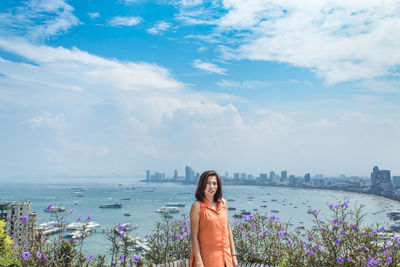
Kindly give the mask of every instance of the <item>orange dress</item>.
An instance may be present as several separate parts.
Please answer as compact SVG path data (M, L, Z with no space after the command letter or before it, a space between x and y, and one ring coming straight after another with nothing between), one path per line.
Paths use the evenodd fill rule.
M233 267L230 245L228 222L228 215L226 206L222 201L218 201L217 210L213 210L208 201L206 200L200 203L200 213L198 237L201 255L204 267ZM196 267L196 261L192 247L191 256L190 267Z

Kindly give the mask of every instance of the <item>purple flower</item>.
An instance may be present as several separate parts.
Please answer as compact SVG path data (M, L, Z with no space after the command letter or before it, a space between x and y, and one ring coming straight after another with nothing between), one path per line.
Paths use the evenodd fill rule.
M249 215L248 219L251 220L254 218L253 215Z
M46 211L50 211L53 206L54 205L49 205L46 209Z
M93 259L93 256L89 256L88 259L90 261L94 260Z
M255 250L251 249L250 248L249 253L253 253L254 251Z
M24 223L28 220L27 216L23 216L21 219L21 222Z
M125 234L125 232L121 232L120 237L123 237Z
M386 261L388 262L386 263L391 263L392 262L392 258L391 257L387 257Z
M71 212L71 214L76 212L76 210L75 209L71 209L70 214Z
M117 229L118 227L118 230L122 231L124 228L122 225L118 225Z
M321 231L325 231L326 229L323 227L321 227Z
M339 264L343 264L343 259L341 257L337 257L336 260L337 263Z
M18 243L16 242L14 242L12 246L12 250L15 246L18 246Z
M337 245L340 243L340 239L336 239L335 242Z
M333 207L333 205L331 203L329 206L329 209L332 209Z
M109 236L109 232L106 232L106 236Z
M383 225L379 230L379 231L383 232L385 229Z
M247 232L245 235L245 238L248 238L249 234Z
M316 209L314 209L313 212L316 216L318 212L318 210Z
M345 201L343 204L344 207L346 208L350 207L348 205L349 201Z
M346 236L346 232L342 232L341 234L343 237Z
M76 221L79 222L81 221L81 216L79 216Z
M377 233L378 232L374 230L370 233L372 233L372 235L376 235Z
M325 252L324 249L320 248L320 252L323 253Z
M353 230L357 231L358 227L357 225L352 224L350 225L353 229Z
M87 221L91 221L92 219L89 215L87 218Z
M260 233L263 231L260 229L258 229L257 232Z
M24 259L28 259L30 256L30 252L29 251L25 251L22 256L23 256Z
M121 255L121 258L119 262L120 264L124 263L125 260L125 256L123 255Z
M347 260L349 262L353 261L352 260L352 257L348 257Z
M338 209L341 207L339 205L335 205L335 208Z
M234 223L235 223L236 226L238 223L238 221L236 219Z
M38 251L36 254L37 259L38 258L41 258L42 257L42 253Z
M337 224L337 219L333 219L332 222L333 224Z
M10 217L6 217L6 221L9 222L11 221L11 218Z
M275 219L276 217L275 216L271 216L270 218L269 216L269 220L271 220L271 221Z
M263 239L263 236L259 236L259 239Z
M134 262L137 263L140 261L139 256L138 258L135 254L134 258Z

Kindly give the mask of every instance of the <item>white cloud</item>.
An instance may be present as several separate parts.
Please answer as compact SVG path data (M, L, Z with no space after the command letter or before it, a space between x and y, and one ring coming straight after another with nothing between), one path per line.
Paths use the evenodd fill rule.
M80 50L76 48L70 49L66 49L61 47L55 48L42 45L33 45L22 40L18 39L6 39L0 38L0 48L6 51L17 54L41 66L40 67L24 64L18 64L7 61L0 62L3 70L3 74L11 78L12 81L29 85L41 85L45 84L51 87L70 89L79 91L86 87L90 87L94 79L101 78L104 85L127 90L146 90L150 88L161 91L176 91L184 85L172 78L168 70L155 64L127 62L123 63L116 60L110 60L99 57ZM60 79L49 79L49 76L58 77ZM42 72L37 72L39 68Z
M394 80L367 80L359 83L359 87L364 91L372 92L377 93L396 93L396 94L400 93L400 81Z
M202 62L204 61L198 59L193 61L192 65L196 68L210 72L219 74L224 75L226 75L226 72L227 70L216 65L212 63L206 62Z
M24 36L31 39L45 39L68 31L71 27L79 24L79 20L73 15L73 7L63 0L32 0L23 2L23 5L16 7L11 10L0 13L0 33L7 35L13 35Z
M400 36L396 30L400 25L400 2L396 0L377 1L379 0L357 1L304 0L298 1L282 0L276 1L268 0L243 1L239 0L228 0L219 2L222 6L214 3L215 8L211 8L213 16L213 22L218 28L214 31L219 42L225 45L221 50L227 59L275 61L309 69L313 71L329 85L346 81L368 79L393 74L393 69L400 64L400 54L397 49L400 45ZM197 3L190 8L190 19L201 21L204 16L210 16L210 11L205 11L203 3ZM182 6L181 11L184 15L186 7Z
M61 129L65 127L65 119L64 114L57 114L53 116L50 113L46 112L36 117L28 119L29 120L24 121L24 124L29 124L36 127L45 127L56 128Z
M88 16L93 20L100 17L100 13L98 12L90 12L89 11Z
M170 29L172 25L171 24L164 21L160 21L162 22L159 22L152 27L147 30L149 33L154 35L161 34L166 31Z
M217 85L224 88L239 88L252 89L256 89L270 87L271 85L271 83L267 81L252 80L239 82L240 81L228 80L221 80L217 82Z
M133 26L139 24L142 20L142 18L138 17L126 17L116 16L118 17L114 17L109 20L108 23L111 26Z

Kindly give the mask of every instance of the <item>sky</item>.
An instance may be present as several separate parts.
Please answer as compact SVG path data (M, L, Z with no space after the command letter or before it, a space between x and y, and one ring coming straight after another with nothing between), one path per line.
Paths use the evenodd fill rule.
M222 173L245 172L257 175L263 172L288 170L288 174L301 175L308 173L329 176L347 175L368 176L374 166L392 171L392 175L400 175L400 10L400 1L396 0L248 0L201 1L197 0L72 0L6 0L0 3L0 178L5 179L16 176L34 177L103 176L144 176L147 169L172 175L175 168L183 176L185 165L189 165L197 172L214 169Z

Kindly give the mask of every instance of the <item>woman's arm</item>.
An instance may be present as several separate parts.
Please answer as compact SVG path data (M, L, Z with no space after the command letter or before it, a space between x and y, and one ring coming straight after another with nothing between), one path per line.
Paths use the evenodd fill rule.
M196 265L196 266L201 267L203 266L203 264L201 256L199 243L198 236L199 229L200 209L200 205L199 201L195 201L192 205L190 213L190 217L191 235L191 243L193 251L193 255L195 259Z
M227 224L227 228L229 232L230 250L231 250L233 265L235 267L238 265L236 254L236 252L233 237L232 232L230 226L228 213L227 215L227 219L228 217ZM224 203L227 209L227 203L225 199L223 199Z

